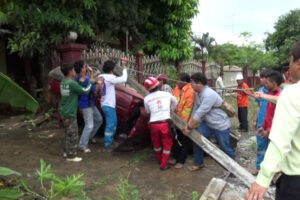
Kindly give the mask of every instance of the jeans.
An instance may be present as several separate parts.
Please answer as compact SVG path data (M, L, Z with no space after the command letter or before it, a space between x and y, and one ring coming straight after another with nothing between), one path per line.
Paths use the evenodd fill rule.
M225 130L217 130L209 127L205 122L201 122L200 126L198 126L196 130L201 133L204 137L208 138L209 137L213 134L215 137L222 150L229 156L233 159L235 159L235 153L233 149L230 144L230 128L229 128ZM201 147L194 143L193 145L194 155L194 164L199 166L200 165L204 163L203 155L204 157L204 152Z
M113 142L115 133L116 133L117 121L117 117L115 108L107 106L102 106L102 109L104 113L106 122L105 128L104 139L105 147L109 147Z
M87 148L89 140L93 138L96 134L99 128L102 124L103 123L103 119L99 111L96 106L91 106L93 107L90 107L82 109L80 110L82 111L85 124L82 135L81 136L79 144L79 148Z
M260 165L264 158L266 150L267 150L269 142L269 139L268 138L264 138L260 135L258 135L256 136L257 142L257 156L256 165L256 169L260 169Z
M239 128L245 131L248 131L248 107L238 107L238 117L240 125L240 127Z

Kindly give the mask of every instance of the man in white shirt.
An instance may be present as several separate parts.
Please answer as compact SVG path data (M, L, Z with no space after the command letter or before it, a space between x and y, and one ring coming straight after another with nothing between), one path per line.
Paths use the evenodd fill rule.
M168 163L170 156L171 149L173 144L173 140L170 134L170 130L168 120L170 120L170 110L174 111L176 108L178 102L176 98L167 92L159 91L158 84L159 86L159 81L153 77L148 77L145 81L144 86L150 93L144 98L144 104L146 112L150 114L150 126L151 138L155 153L157 159L160 164L160 169L164 170L168 168Z
M101 95L101 104L102 110L104 113L106 122L105 127L104 139L105 147L109 147L112 144L116 130L117 124L117 117L115 108L116 104L115 84L124 83L127 81L127 70L125 65L125 61L122 60L123 69L123 73L121 77L117 77L113 74L116 64L111 60L109 60L104 63L103 70L104 73L99 75L100 78L101 76L104 80L106 93Z
M223 94L223 90L221 89L225 88L223 81L224 77L224 73L222 72L220 72L219 76L216 81L215 83L216 87L216 91L222 98Z

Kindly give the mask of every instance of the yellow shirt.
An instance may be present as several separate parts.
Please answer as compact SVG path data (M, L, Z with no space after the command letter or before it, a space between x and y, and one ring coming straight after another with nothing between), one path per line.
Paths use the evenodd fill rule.
M280 95L277 103L273 123L269 137L270 141L264 160L261 165L261 169L256 180L258 184L264 187L268 187L275 173L280 171L288 175L300 175L300 80L299 82L286 88Z

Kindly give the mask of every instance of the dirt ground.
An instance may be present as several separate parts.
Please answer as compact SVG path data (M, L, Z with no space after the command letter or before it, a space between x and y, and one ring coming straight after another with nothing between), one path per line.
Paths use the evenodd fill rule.
M87 196L94 200L103 199L118 199L116 189L122 179L128 179L129 183L136 186L140 199L147 200L162 200L177 199L179 200L192 199L192 194L196 192L201 195L205 188L213 177L222 177L226 171L210 157L205 157L205 163L206 167L199 171L195 172L189 172L187 167L193 164L193 159L191 154L183 168L179 170L174 168L164 171L160 170L153 153L150 147L137 152L121 153L116 154L105 151L102 137L97 137L97 144L90 145L92 153L81 154L83 161L79 163L70 163L65 160L62 155L62 149L64 141L64 133L62 128L60 128L58 122L54 119L44 123L39 127L34 128L22 127L23 120L21 115L7 117L0 115L0 166L11 168L21 173L34 189L39 190L39 186L36 180L36 171L40 166L40 159L43 159L52 166L52 171L59 176L64 176L82 173L84 174L83 179L86 183ZM253 141L248 139L253 137L254 133L250 131L249 133L241 135L241 139L237 148L237 161L243 166L250 170L253 169L255 160L255 152L253 149ZM240 187L239 191L245 194L246 188L239 181L232 177L227 180Z

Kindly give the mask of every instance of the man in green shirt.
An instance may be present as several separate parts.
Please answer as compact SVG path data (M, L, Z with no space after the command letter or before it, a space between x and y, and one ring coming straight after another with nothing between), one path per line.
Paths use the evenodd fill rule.
M300 199L300 91L300 41L295 43L291 51L291 55L289 68L292 75L293 79L299 81L285 89L280 95L277 102L276 108L271 130L269 137L270 141L264 160L261 165L261 169L257 177L256 181L249 190L245 200L262 200L265 193L271 182L273 177L276 172L281 172L282 174L276 183L276 200L295 200Z
M63 119L65 130L66 137L64 149L64 155L66 155L68 161L79 162L83 159L81 157L77 157L78 132L77 118L78 96L82 94L88 94L91 88L91 84L89 83L86 88L82 87L78 82L74 81L76 74L73 65L69 64L64 64L61 66L61 70L66 78L62 80L60 87L61 91L61 100L60 104L59 111Z

